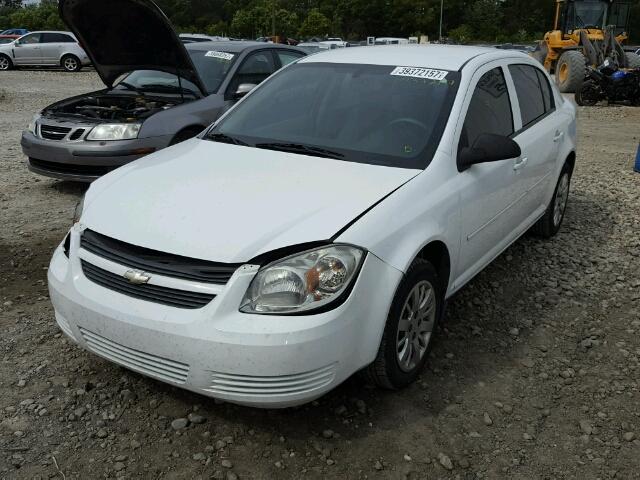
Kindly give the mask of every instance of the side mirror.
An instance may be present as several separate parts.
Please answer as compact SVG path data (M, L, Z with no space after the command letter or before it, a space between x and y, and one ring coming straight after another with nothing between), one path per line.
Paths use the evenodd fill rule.
M243 97L251 91L257 86L256 84L248 83L243 83L238 86L236 91L234 94L234 98L237 100Z
M458 154L457 163L459 172L466 170L475 164L505 160L519 157L521 153L520 145L512 139L505 136L493 134L481 134L470 148L468 147L462 148Z
M22 45L19 40L15 40L14 42L14 46L16 47L20 47Z

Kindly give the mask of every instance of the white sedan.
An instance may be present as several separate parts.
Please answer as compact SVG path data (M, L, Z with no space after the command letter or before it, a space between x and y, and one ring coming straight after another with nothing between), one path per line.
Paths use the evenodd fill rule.
M530 228L543 237L552 237L562 225L575 160L576 138L575 107L561 96L545 71L533 60L519 52L470 47L409 45L396 48L339 49L304 58L270 77L200 136L117 169L91 184L71 231L55 252L47 275L57 323L67 336L91 352L130 369L183 388L236 403L264 407L280 407L310 402L360 370L376 385L397 390L415 380L427 360L434 327L443 314L445 301Z

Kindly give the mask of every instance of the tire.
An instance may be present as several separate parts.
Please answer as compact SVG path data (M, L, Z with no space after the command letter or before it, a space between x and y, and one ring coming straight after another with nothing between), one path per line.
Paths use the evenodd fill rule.
M77 72L81 70L82 66L80 60L76 56L68 54L62 57L61 61L61 65L64 70L68 72Z
M591 80L586 80L575 93L575 99L576 103L580 106L592 106L596 104L601 100L602 96L600 89L596 83Z
M550 238L557 234L561 226L565 213L568 200L571 176L572 175L571 166L566 162L561 172L555 188L553 196L544 214L532 228L534 234L543 238Z
M586 67L586 58L580 51L574 50L563 52L558 61L555 70L556 81L561 92L564 93L571 93L576 92L584 80Z
M187 127L176 134L171 141L169 145L171 146L177 144L194 137L204 130L205 127Z
M632 52L625 52L625 55L627 64L627 68L640 68L640 55L637 54Z
M13 68L13 64L12 60L8 56L1 54L0 55L0 71L5 71L10 70Z
M410 267L398 288L390 309L376 359L362 373L366 380L380 387L393 390L405 387L415 380L426 363L436 325L443 312L444 296L440 280L434 267L427 260L417 259ZM415 315L409 315L414 309L416 297L420 306L425 301L424 308L419 309L426 318L422 321ZM416 319L413 322L405 317ZM405 347L400 349L401 343Z

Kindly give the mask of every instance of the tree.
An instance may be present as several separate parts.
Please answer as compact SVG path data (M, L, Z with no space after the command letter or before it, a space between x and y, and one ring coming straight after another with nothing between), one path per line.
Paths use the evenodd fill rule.
M504 32L502 21L502 12L499 4L497 0L476 0L469 8L464 21L472 28L476 39L489 40L495 40L497 36Z
M299 37L319 37L327 35L331 33L330 28L331 27L329 19L316 8L312 8L302 24L298 33Z

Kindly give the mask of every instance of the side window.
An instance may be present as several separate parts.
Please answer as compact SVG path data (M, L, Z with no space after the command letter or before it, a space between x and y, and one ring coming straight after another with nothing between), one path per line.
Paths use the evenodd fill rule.
M33 34L27 35L20 39L20 43L23 44L35 44L40 43L41 34L37 33Z
M512 76L515 86L521 113L523 127L527 127L551 109L551 98L548 84L545 85L547 89L547 99L545 96L538 73L538 69L529 65L510 65L509 70Z
M41 43L70 43L74 40L69 36L65 34L57 33L43 33Z
M541 70L537 69L536 70L542 90L545 107L545 112L549 112L555 108L555 103L551 88L549 82L547 78Z
M512 110L507 87L502 69L498 67L484 74L477 83L471 99L462 129L458 150L467 147L471 147L481 134L495 134L505 136L511 135L514 131Z
M277 55L280 61L282 67L283 67L296 60L304 56L303 54L291 51L281 50L276 50Z
M270 51L266 50L253 53L248 55L245 59L242 64L236 72L233 79L230 84L228 93L233 94L237 89L239 85L245 83L257 85L270 76L274 72L275 68L273 58Z

